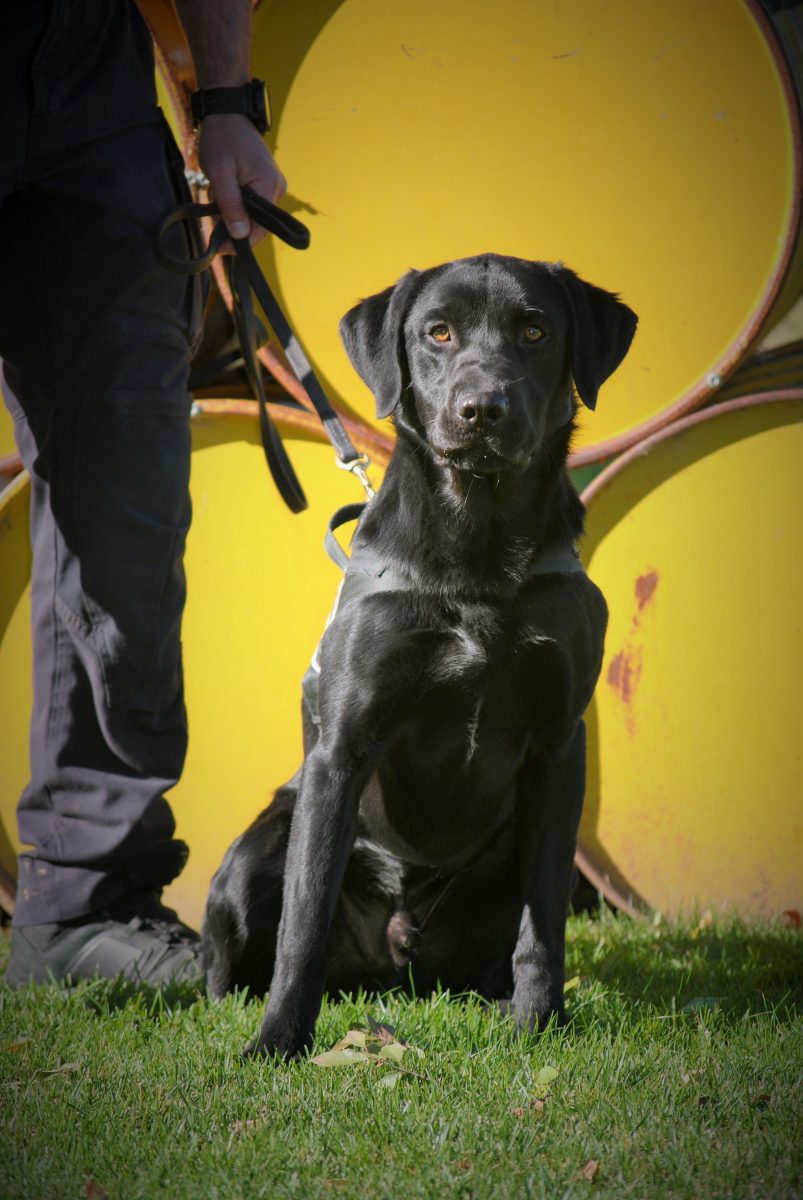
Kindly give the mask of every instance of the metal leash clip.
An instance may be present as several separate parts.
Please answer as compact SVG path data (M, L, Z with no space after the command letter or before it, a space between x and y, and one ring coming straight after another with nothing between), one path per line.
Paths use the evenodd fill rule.
M356 458L346 461L336 455L335 462L338 468L348 471L354 475L361 483L368 499L372 499L376 493L367 474L367 470L371 463L370 457L363 453Z

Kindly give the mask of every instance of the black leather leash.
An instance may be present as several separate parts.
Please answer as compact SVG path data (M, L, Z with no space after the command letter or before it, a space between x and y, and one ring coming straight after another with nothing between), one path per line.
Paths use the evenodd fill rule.
M252 293L256 296L268 322L281 345L293 372L304 387L336 452L337 464L357 475L369 498L374 494L366 473L370 460L355 448L323 389L258 265L248 238L232 239L222 219L216 224L205 252L197 258L179 259L167 253L163 245L164 234L175 224L207 216L220 216L219 206L213 203L186 203L168 215L160 226L156 250L158 260L166 269L185 274L196 274L208 269L223 243L230 239L236 254L227 259L227 274L233 297L233 314L250 385L258 401L261 436L267 462L279 492L292 512L301 512L307 507L307 500L283 445L280 434L269 414L260 365L257 356L258 335ZM305 225L246 186L241 191L244 206L251 219L295 249L307 249L310 243L310 233Z

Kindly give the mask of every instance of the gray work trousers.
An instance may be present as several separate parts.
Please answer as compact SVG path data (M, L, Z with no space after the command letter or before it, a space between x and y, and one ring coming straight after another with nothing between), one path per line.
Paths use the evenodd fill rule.
M91 107L92 63L73 46L66 60L86 77L59 78L59 95L45 83L28 91L16 137L3 137L0 167L0 351L19 450L31 477L32 603L34 698L30 743L30 781L18 806L19 835L26 848L19 859L16 925L67 920L100 910L127 894L161 887L177 875L187 857L164 794L180 777L187 746L180 635L185 586L182 559L190 518L189 357L200 330L203 300L199 283L167 272L158 263L153 250L160 220L185 196L180 156L155 106L132 94L130 49L119 31L132 30L140 52L143 44L134 5L103 0L97 19L118 21L105 48L103 90ZM64 5L56 2L41 13L54 26ZM179 229L170 251L188 254ZM96 123L112 113L115 127L107 132ZM128 95L115 95L115 77L124 80ZM98 27L88 22L87 36L95 46ZM128 54L115 73L114 53Z

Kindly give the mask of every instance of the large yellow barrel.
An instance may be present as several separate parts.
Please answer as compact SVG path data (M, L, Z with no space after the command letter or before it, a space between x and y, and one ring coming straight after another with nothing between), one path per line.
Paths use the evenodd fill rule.
M770 917L785 909L803 910L803 767L800 754L800 681L803 676L800 551L803 544L803 389L738 399L688 417L638 445L599 475L584 494L588 509L583 554L589 573L606 595L611 614L601 678L589 714L588 786L580 836L579 865L612 901L626 908L641 902L669 914L709 907Z
M408 269L485 251L565 262L591 281L619 292L642 317L634 348L607 386L596 414L585 414L577 445L579 462L608 456L704 400L779 313L778 294L786 279L783 307L794 301L803 283L799 245L801 166L797 109L787 67L759 4L742 0L574 0L498 0L491 8L478 0L414 0L381 6L372 0L264 0L256 12L254 67L270 82L275 117L271 142L290 183L289 205L311 226L312 246L306 254L264 243L259 254L335 400L371 418L372 399L354 376L337 338L337 320L356 299L386 286Z

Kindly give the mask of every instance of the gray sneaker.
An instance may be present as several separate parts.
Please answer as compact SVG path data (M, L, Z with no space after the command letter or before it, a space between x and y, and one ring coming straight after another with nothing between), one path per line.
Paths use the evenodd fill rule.
M10 956L4 979L5 984L16 989L32 982L76 982L81 979L122 977L131 981L152 985L182 982L201 982L202 975L198 934L179 921L175 911L165 908L153 894L117 905L106 913L94 914L82 923L13 927Z

